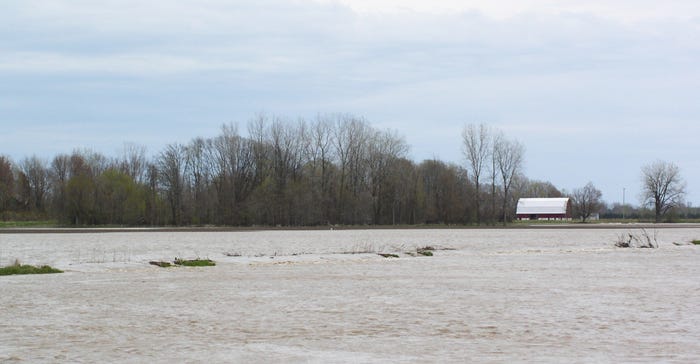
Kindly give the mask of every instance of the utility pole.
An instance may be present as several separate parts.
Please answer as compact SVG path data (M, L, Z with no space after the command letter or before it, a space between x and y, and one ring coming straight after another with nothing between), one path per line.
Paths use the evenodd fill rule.
M623 187L623 197L622 202L623 206L622 207L623 209L622 216L624 222L626 211L625 196L626 188Z

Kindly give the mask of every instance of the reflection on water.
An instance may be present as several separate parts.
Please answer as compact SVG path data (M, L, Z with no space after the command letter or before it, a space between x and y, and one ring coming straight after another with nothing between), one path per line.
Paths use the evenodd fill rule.
M208 361L225 362L569 362L573 361L636 362L700 362L700 314L696 313L700 300L700 247L673 245L699 238L700 229L659 229L660 249L616 249L612 245L622 230L496 230L400 230L161 233L155 232L87 234L0 234L0 265L18 260L31 264L49 264L68 271L60 275L0 277L0 361L39 362L151 361L156 362ZM148 265L149 260L171 260L175 257L208 257L219 264L210 268L160 268ZM429 245L457 250L438 250L433 257L412 257L404 253ZM373 252L396 252L400 259L384 259Z

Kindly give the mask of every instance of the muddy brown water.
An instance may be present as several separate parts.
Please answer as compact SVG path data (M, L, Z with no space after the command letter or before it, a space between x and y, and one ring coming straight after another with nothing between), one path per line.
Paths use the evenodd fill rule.
M18 261L28 264L48 264L67 271L63 274L0 277L0 362L301 362L305 363L412 362L700 362L700 246L680 245L700 237L700 227L647 230L658 235L659 249L618 249L612 245L620 235L637 229L541 229L268 231L56 233L0 234L0 266ZM161 268L147 264L152 260L172 260L176 258L212 258L218 266L202 268ZM405 254L425 245L455 250L436 250L433 257L415 257ZM375 252L399 253L400 258L383 258Z

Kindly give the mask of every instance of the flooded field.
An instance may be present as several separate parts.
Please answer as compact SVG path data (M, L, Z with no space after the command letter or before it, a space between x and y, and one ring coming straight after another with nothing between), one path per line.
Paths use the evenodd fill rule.
M656 229L659 249L616 249L613 242L631 229L539 229L283 231L233 232L146 232L0 234L0 264L48 264L67 271L63 274L0 277L0 362L301 362L305 363L388 362L655 362L700 363L700 246L683 245L700 237L700 227ZM154 260L171 261L175 258L212 258L218 266L160 268L147 263ZM412 256L417 247L437 247L433 256ZM399 258L382 258L377 252L398 254Z

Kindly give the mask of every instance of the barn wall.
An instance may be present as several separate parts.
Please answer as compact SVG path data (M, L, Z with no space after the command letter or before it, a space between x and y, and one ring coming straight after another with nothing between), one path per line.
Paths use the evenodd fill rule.
M569 210L567 208L567 214L535 214L536 218L535 220L571 220L571 214ZM518 218L516 219L523 220L529 220L532 215L528 214L519 214L515 216Z

